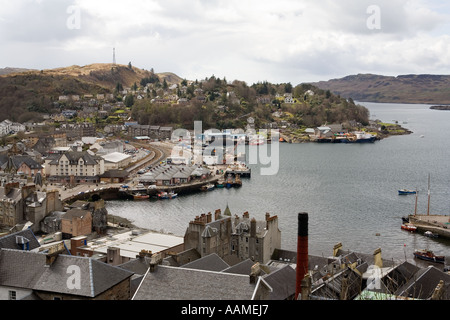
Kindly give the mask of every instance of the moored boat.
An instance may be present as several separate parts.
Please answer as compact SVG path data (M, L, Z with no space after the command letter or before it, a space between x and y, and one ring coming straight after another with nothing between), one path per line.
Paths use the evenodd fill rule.
M210 184L203 185L201 188L202 191L210 191L214 189L215 187L214 185L209 183Z
M430 231L426 231L425 233L424 231L424 235L431 238L437 238L438 236L439 235Z
M361 131L356 131L346 136L346 139L342 139L343 144L344 143L370 143L375 142L376 138L377 138L375 135Z
M416 194L416 190L403 189L399 189L401 190L398 190L398 194L400 195L415 194Z
M225 184L225 180L223 179L221 179L217 182L216 187L217 188L224 188Z
M415 232L417 229L417 227L410 223L403 223L401 227L401 229L408 231Z
M162 192L158 194L158 198L161 199L172 199L176 197L177 197L177 193L175 193L172 191L170 192Z
M137 194L133 194L133 199L136 200L142 200L149 199L149 195L148 194L144 194L138 193Z
M235 179L232 185L235 187L240 187L242 186L242 182L239 175L236 175Z
M416 258L424 260L429 261L440 263L444 263L445 261L445 256L438 256L434 254L431 250L417 250L413 253Z
M227 178L226 184L226 188L231 188L233 185L233 180L231 175L229 174Z

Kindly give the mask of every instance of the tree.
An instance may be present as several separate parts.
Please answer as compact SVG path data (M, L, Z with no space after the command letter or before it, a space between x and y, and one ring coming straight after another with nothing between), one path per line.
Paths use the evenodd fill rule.
M131 71L132 69L132 67L131 60L128 64L128 67Z
M291 83L287 83L286 85L285 83L285 93L292 93L292 90L293 88Z
M134 103L134 99L133 95L129 94L130 95L127 95L124 102L126 107L132 107Z

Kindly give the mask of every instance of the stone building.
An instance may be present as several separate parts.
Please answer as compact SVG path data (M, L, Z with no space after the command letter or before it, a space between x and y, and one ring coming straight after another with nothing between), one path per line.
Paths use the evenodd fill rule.
M24 222L24 203L21 190L18 182L13 183L9 183L4 186L0 187L0 226L9 228L21 223Z
M248 258L256 262L265 263L269 261L275 249L281 249L281 232L278 227L278 217L266 213L264 221L258 221L254 218L250 218L248 212L245 212L242 217L236 215L233 219L233 232L231 240L231 254L237 256L240 260L244 260Z
M192 248L194 248L199 252L202 257L210 254L215 253L220 257L225 260L230 257L230 248L232 229L231 220L231 216L223 217L221 214L221 209L215 211L214 220L212 220L212 214L210 213L197 216L194 220L190 222L184 237L185 250Z
M249 213L245 212L242 217L237 216L232 217L228 206L223 217L220 209L215 211L213 221L211 213L205 214L198 216L190 222L184 237L185 241L185 249L195 248L199 252L202 257L214 253L226 261L231 262L242 261L246 259L250 259L255 262L266 263L270 258L275 249L281 249L281 232L278 227L278 217L266 213L264 221L258 221L254 218L250 219Z
M32 223L31 228L34 232L39 231L41 227L41 223L51 212L63 210L62 202L60 198L58 190L51 190L46 192L33 190L25 199L24 219ZM33 189L35 188L33 185Z
M63 237L76 237L82 235L89 235L92 231L92 213L88 210L74 208L69 210L62 216L61 221L61 232L63 233Z

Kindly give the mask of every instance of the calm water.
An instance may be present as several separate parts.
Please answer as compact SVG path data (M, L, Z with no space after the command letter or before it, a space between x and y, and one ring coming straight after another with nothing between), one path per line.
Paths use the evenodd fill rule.
M280 167L277 175L261 176L259 165L252 165L252 178L243 180L243 187L239 189L217 189L211 192L182 196L174 200L137 202L129 201L107 201L107 208L109 213L130 219L139 227L172 233L183 236L189 222L197 215L220 209L224 210L228 204L233 214L241 215L246 211L259 220L263 220L266 212L279 217L279 227L282 233L282 248L296 251L297 239L297 213L309 212L309 254L329 256L335 243L342 242L345 249L369 253L380 247L384 258L411 259L413 250L427 248L439 254L450 255L450 242L439 239L429 239L420 234L414 234L401 230L401 217L414 212L415 195L398 196L397 190L401 188L419 189L418 213L427 213L428 174L431 174L431 214L450 214L450 111L430 110L428 105L416 105L361 103L371 110L371 118L389 122L397 121L405 127L413 131L412 135L392 137L370 144L280 144Z

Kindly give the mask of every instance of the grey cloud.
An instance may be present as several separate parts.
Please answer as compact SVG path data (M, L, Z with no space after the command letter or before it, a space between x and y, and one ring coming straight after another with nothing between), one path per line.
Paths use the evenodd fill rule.
M83 33L83 29L75 30L67 28L67 21L70 16L67 12L67 8L73 5L73 1L63 0L49 0L40 2L32 1L16 1L17 8L14 16L2 16L0 23L0 38L2 41L21 42L44 42L57 40L58 41L64 41L69 38L76 37Z

